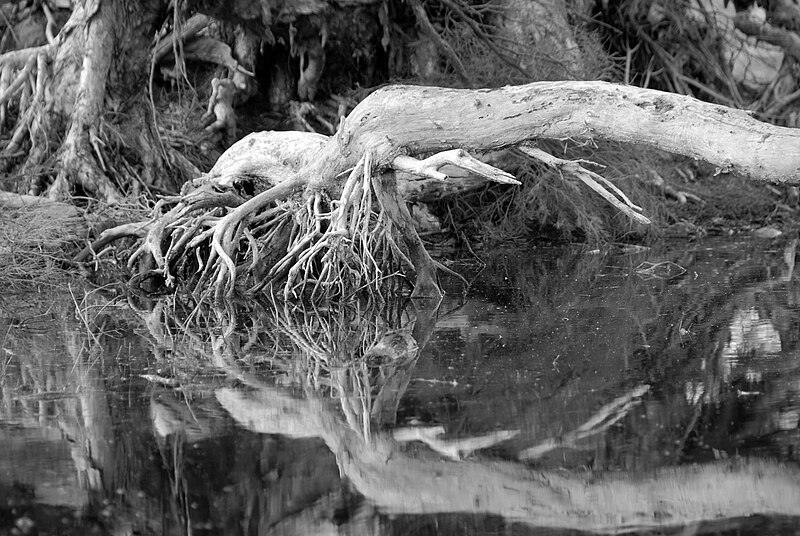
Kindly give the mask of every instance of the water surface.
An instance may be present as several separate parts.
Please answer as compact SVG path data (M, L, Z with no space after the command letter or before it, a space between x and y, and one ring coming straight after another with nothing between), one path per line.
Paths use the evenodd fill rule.
M618 248L594 252L582 248L513 250L486 255L487 267L469 259L451 264L473 283L465 297L455 281L438 307L398 299L379 306L360 304L299 308L245 300L219 312L196 307L187 300L127 298L94 289L5 296L0 303L0 534L571 534L575 532L685 534L797 534L800 530L800 329L800 285L794 272L795 242L716 240L630 253Z

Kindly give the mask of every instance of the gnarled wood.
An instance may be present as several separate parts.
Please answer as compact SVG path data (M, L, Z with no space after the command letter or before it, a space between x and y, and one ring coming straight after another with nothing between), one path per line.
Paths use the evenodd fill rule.
M381 148L387 160L404 150L412 154L439 151L460 147L472 151L497 149L540 138L581 141L606 140L645 145L710 162L724 172L735 172L757 179L785 182L800 182L800 130L775 126L755 120L745 112L675 94L596 81L590 82L542 82L496 89L468 90L410 86L392 86L376 91L355 108L347 119L336 144L343 142L340 152L330 147L319 156L330 162L333 153L353 154L365 147Z

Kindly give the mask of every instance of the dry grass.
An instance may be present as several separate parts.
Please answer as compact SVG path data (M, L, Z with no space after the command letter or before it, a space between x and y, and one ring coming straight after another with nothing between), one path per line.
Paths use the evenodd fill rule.
M26 291L62 287L66 280L84 276L71 261L76 252L82 248L90 238L103 229L120 221L135 221L144 219L150 210L143 198L129 198L123 203L112 205L99 204L92 200L74 198L70 204L44 202L23 207L3 206L0 212L0 286L15 291Z
M56 287L70 277L71 272L66 263L68 245L76 243L80 238L80 224L74 215L62 217L55 213L48 211L21 209L0 211L0 284L4 288L16 290Z

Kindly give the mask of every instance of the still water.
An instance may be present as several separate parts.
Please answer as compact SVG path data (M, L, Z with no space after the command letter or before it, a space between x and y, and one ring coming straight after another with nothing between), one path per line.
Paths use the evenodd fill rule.
M800 534L800 282L794 273L796 242L729 240L681 244L642 252L532 249L487 254L486 267L471 259L451 264L472 283L464 297L456 281L439 305L393 300L380 306L358 304L314 309L243 301L214 312L173 297L149 300L71 286L61 292L3 296L0 307L0 534L208 534L343 535L636 533L641 534Z

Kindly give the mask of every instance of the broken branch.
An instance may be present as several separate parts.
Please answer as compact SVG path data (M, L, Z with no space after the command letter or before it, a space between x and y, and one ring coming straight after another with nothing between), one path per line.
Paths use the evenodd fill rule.
M579 161L570 161L558 158L537 148L520 145L519 150L525 154L561 172L565 172L579 179L620 211L639 224L650 224L651 220L639 213L642 209L630 201L625 194L609 181L595 172L590 171L583 167ZM605 188L598 183L602 183L609 189Z
M450 177L446 174L438 170L447 164L452 165L494 182L505 184L517 185L521 184L513 175L495 167L480 161L461 149L440 152L422 160L404 155L396 156L392 163L392 167L398 171L402 171L425 178L440 180L445 180Z

